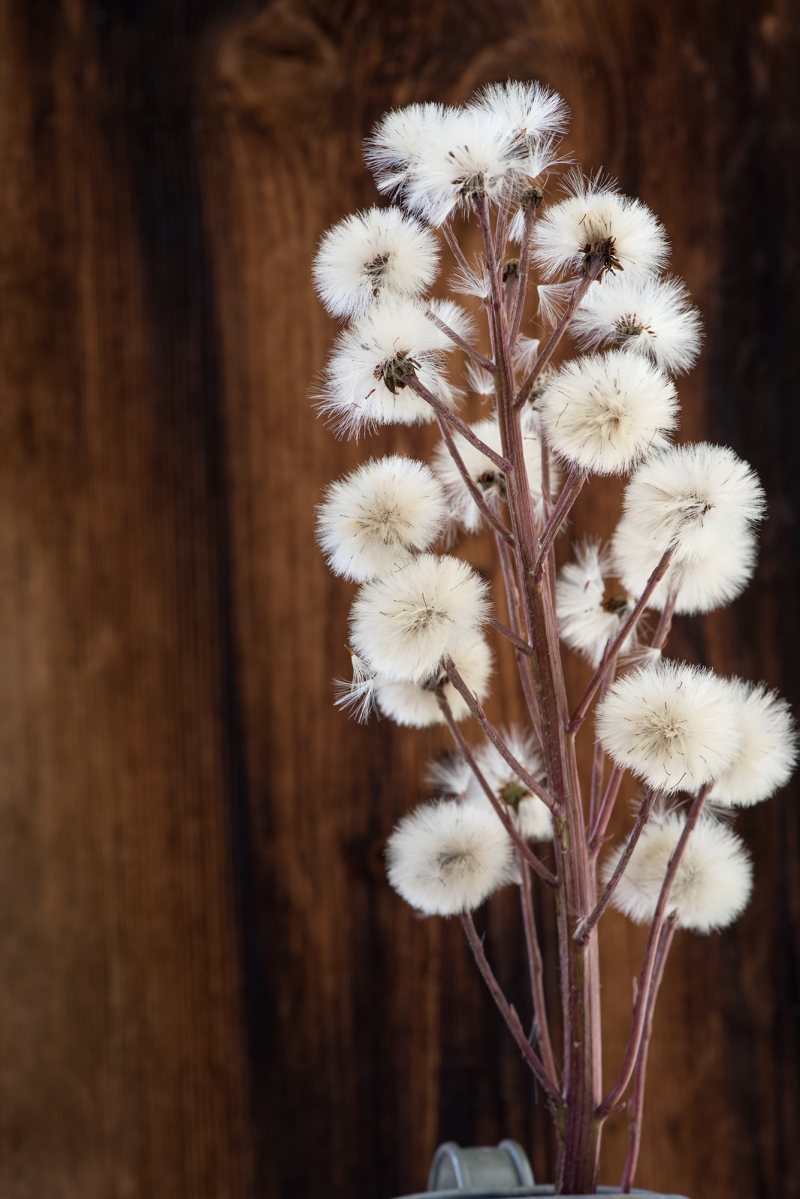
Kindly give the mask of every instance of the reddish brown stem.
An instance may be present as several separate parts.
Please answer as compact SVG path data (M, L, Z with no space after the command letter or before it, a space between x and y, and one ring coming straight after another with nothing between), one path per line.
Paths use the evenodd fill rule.
M510 751L499 732L489 720L478 698L470 690L451 658L444 658L443 666L450 680L489 739L512 770L523 784L552 810L555 806L553 798L542 784L534 778Z
M667 959L677 926L674 917L669 917L666 921L659 940L642 1040L634 1074L632 1095L628 1103L628 1128L629 1144L620 1188L624 1195L630 1192L637 1167L641 1140L647 1063L655 1007Z
M526 1061L552 1103L560 1104L559 1089L555 1079L551 1077L544 1064L530 1043L525 1033L516 1010L506 998L492 970L485 953L482 940L478 934L472 916L468 911L461 914L461 920L471 951L490 994Z
M573 936L580 945L586 942L609 904L652 812L660 792L650 790L646 795L640 806L634 826L612 874L609 879L600 898L592 911L579 926Z
M520 856L519 867L521 877L520 898L528 961L534 1024L533 1036L538 1046L545 1067L552 1078L559 1086L559 1071L556 1063L550 1034L544 986L544 976L543 961L538 936L529 868Z
M650 576L640 597L624 622L615 638L609 642L602 659L569 723L570 732L576 732L581 728L596 693L613 667L614 662L626 639L635 628L648 601L665 574L677 547L673 545L664 553Z
M520 833L505 803L498 797L481 770L469 745L463 736L445 696L440 689L437 696L442 713L458 749L493 808L518 851L542 880L550 887L554 887L557 882L556 876L549 869L533 852Z
M445 419L437 412L437 420L445 445L473 500L484 518L493 530L507 543L513 545L514 541L513 537L499 516L492 509L479 487L470 474L459 451L449 427Z
M513 411L513 379L487 205L484 198L476 205L492 286L490 317L493 356L499 368L495 376L495 391L503 451L514 467L507 480L509 510L519 558L521 587L531 633L533 677L542 723L542 742L549 787L555 799L554 841L560 885L556 893L564 1022L564 1083L565 1115L560 1139L556 1186L561 1194L593 1193L596 1182L601 1124L595 1113L600 1091L600 1025L599 982L594 941L583 947L576 946L571 936L572 924L587 915L594 903L594 882L586 843L574 741L566 732L567 702L555 616L547 587L533 575L537 554L536 524L524 464L524 450L518 414Z
M521 638L510 628L498 619L490 616L488 622L495 630L508 640L521 653L530 657L533 651L531 646Z
M517 280L517 293L515 299L515 303L509 330L509 345L513 348L516 343L520 328L527 294L530 266L530 254L533 229L538 211L538 205L528 210L525 215L523 237L520 253Z
M697 795L690 806L681 835L670 858L660 892L647 941L637 987L631 1030L623 1062L616 1080L598 1108L598 1115L602 1120L615 1108L622 1098L631 1080L643 1038L650 994L653 982L659 941L663 927L668 916L668 908L671 891L688 841L705 805L711 786L706 786Z
M594 856L599 850L613 810L624 774L624 768L615 765L612 769L600 807L590 833L588 842L590 855Z
M538 554L534 564L534 578L539 578L543 575L547 556L580 492L587 477L587 473L580 468L573 466L567 476L545 527L540 541Z
M493 373L496 369L495 363L480 352L432 311L428 310L425 315L435 325L460 349L471 359L486 370Z
M482 453L502 471L507 474L510 469L510 462L499 454L477 436L468 424L423 384L412 372L403 377L404 384L431 405L435 413L446 421L450 427L462 435L471 445Z
M573 317L592 282L596 280L604 268L604 262L599 258L587 265L586 273L576 284L566 308L547 341L539 353L528 375L521 386L514 402L514 407L519 408L526 402L533 390L535 383L550 360L565 334Z

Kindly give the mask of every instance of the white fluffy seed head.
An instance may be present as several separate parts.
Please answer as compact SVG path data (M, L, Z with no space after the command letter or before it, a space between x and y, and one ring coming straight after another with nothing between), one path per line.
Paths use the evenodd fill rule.
M515 878L512 842L492 809L454 801L444 802L421 805L400 821L389 839L386 852L388 879L393 888L412 906L426 915L449 916L477 908L496 890Z
M441 442L435 452L433 469L444 491L446 506L452 520L467 532L476 532L482 527L483 517L467 487L445 443ZM504 474L485 454L470 443L459 433L454 433L453 437L456 447L471 478L492 508L499 509L506 499L506 482ZM542 477L541 442L532 426L526 422L523 432L523 452L529 487L538 516L542 515ZM496 418L490 417L471 425L472 430L484 443L499 454L502 450L500 431ZM551 486L557 486L558 476L551 477Z
M650 458L639 467L626 488L623 506L623 521L637 531L639 540L650 541L661 553L674 543L676 561L712 553L717 542L736 542L745 529L765 516L765 494L754 471L729 448L705 443L695 443L670 448Z
M691 306L687 290L681 280L623 274L607 276L593 284L576 312L570 327L571 334L581 346L592 349L609 344L649 356L662 369L676 374L686 372L694 365L700 350L702 329L699 312Z
M723 773L733 761L739 748L739 734L735 702L726 683L709 670L663 660L628 673L612 685L597 709L597 735L604 748L616 764L631 771L655 788L667 792L696 789Z
M439 685L456 721L464 720L470 713L464 700L443 671L436 671L433 675L419 682L397 682L379 675L374 678L374 699L381 714L401 726L419 728L428 727L444 723L444 717L436 695ZM460 643L452 653L454 663L471 692L482 702L488 696L493 664L491 648L484 637L476 637Z
M459 208L468 207L477 196L484 195L493 203L498 199L520 151L511 135L504 131L492 113L478 108L450 109L443 120L430 130L421 144L404 180L404 201L410 209L434 226L440 226Z
M339 335L327 367L324 386L320 399L320 410L330 417L338 433L356 436L379 425L428 423L436 419L431 405L403 383L404 370L413 368L419 381L445 403L452 406L456 397L444 374L445 352L453 350L453 344L428 317L423 305L410 300L387 297L374 304L356 323Z
M439 253L438 239L415 219L396 207L374 208L348 216L330 229L323 237L314 262L313 273L316 288L325 307L334 317L349 318L360 316L380 297L386 295L414 298L426 293L436 277Z
M550 377L537 406L553 450L570 463L599 474L623 473L645 456L666 446L668 433L677 422L677 393L672 381L642 356L625 349L571 360Z
M506 804L520 834L527 839L538 841L552 839L553 833L551 814L545 803L528 789L492 743L487 741L475 754L476 761L484 777L498 798ZM540 755L531 736L517 727L499 730L509 751L533 778L541 779L544 773ZM485 792L472 773L468 780L465 794L468 801L480 805L492 806Z
M463 757L458 752L451 752L429 762L426 771L426 781L439 797L464 799L473 775L472 769Z
M444 656L456 653L465 641L473 640L487 613L487 585L468 564L454 557L421 553L387 575L363 585L354 601L350 620L351 640L356 651L375 673L395 682L423 682L438 673Z
M598 542L587 539L576 547L574 561L566 563L559 573L556 588L556 597L560 636L569 647L584 657L595 667L599 664L608 642L618 635L635 602L629 595L612 596L607 594L606 576L610 573L608 557ZM621 653L628 653L632 647L633 639L630 634L623 643Z
M723 773L717 776L710 792L710 798L716 805L745 807L766 800L787 783L797 762L797 731L788 703L761 684L755 685L739 680L733 680L728 684L736 704L740 744L735 758Z
M547 209L537 220L534 237L535 259L545 276L551 279L564 274L576 274L582 271L589 256L602 253L610 270L624 270L628 277L661 271L666 260L669 246L663 226L642 202L619 194L609 182L586 180L574 172L566 181L569 197Z
M472 107L491 114L511 139L528 144L537 142L543 137L565 133L569 122L569 111L565 103L559 95L539 82L533 81L524 82L508 80L502 83L491 83L482 88L471 103Z
M746 906L752 890L752 864L743 842L725 825L709 816L700 819L690 834L671 891L667 912L676 914L678 927L704 934L728 926L739 916ZM684 817L675 812L651 817L634 850L612 898L612 905L636 923L649 923L653 918L670 858L685 827ZM618 863L622 850L621 845L605 861L602 881L607 882Z
M453 110L438 103L415 103L400 109L390 111L383 116L365 142L364 158L381 192L403 194L405 185L417 159L428 138L442 127Z
M671 561L662 581L657 585L648 601L648 607L662 611L672 593L676 596L674 611L678 614L690 615L710 612L729 604L739 596L753 576L757 555L756 533L748 526L743 524L738 527L735 537L719 538L710 544L701 555ZM664 547L641 535L635 516L631 513L620 521L612 541L612 554L615 571L631 595L639 597L662 555Z
M388 572L415 553L428 549L441 532L446 514L443 490L427 464L397 455L369 461L328 488L318 512L317 528L318 538L332 572L353 581L364 582Z

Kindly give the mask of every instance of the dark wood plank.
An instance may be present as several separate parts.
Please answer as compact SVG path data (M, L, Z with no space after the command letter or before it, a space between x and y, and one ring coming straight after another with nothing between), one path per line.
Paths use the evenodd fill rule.
M408 0L389 8L358 2L44 2L0 3L0 387L0 681L4 717L0 738L0 1190L6 1199L58 1196L380 1196L419 1188L437 1140L481 1141L512 1134L526 1143L543 1178L550 1168L547 1130L520 1064L477 982L454 925L417 921L385 886L380 852L394 820L418 798L424 762L444 738L353 726L331 708L330 676L344 671L348 588L328 576L313 547L313 508L323 483L363 457L363 449L336 442L313 417L309 399L333 330L309 290L309 263L321 231L375 194L358 156L362 134L386 107L416 99L460 100L486 79L538 76L560 90L575 112L572 150L587 167L603 165L658 210L673 236L674 258L705 314L708 341L698 370L682 387L684 436L727 440L759 468L772 501L759 572L751 591L726 614L678 626L675 648L724 670L767 679L797 700L797 385L798 10L789 1L653 5L643 0L512 0L507 5ZM799 833L795 790L741 819L760 874L755 900L742 923L726 937L679 940L657 1022L641 1180L702 1199L800 1194ZM640 934L611 916L605 940L608 1063L620 1054ZM514 904L501 902L489 914L489 939L502 978L524 998ZM615 488L595 487L580 507L575 529L607 531L614 516ZM613 1178L625 1146L622 1126L608 1130L607 1169ZM369 447L419 449L426 439L394 431ZM503 719L520 712L514 696L494 698ZM475 543L473 560L490 569L490 547Z

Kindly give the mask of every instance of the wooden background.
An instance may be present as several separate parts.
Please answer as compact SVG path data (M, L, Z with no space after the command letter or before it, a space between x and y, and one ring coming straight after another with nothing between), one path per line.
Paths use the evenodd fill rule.
M313 508L323 484L363 456L315 421L308 398L334 330L309 290L309 260L322 230L375 193L358 157L361 136L385 107L418 99L458 100L488 79L538 77L559 89L576 113L571 149L587 167L605 166L656 208L673 236L675 270L685 276L706 318L707 342L699 368L682 386L684 434L728 441L759 469L772 501L757 581L733 609L705 621L678 623L676 651L773 684L798 699L798 211L800 12L792 0L395 0L284 0L256 6L225 0L0 0L0 1193L4 1199L283 1199L377 1199L421 1187L435 1143L519 1137L546 1179L550 1147L521 1065L476 979L455 925L417 920L385 887L380 853L391 824L418 797L423 763L443 738L351 724L331 709L330 676L343 671L348 587L328 577L313 547ZM800 821L791 791L739 821L757 859L758 891L746 916L728 936L678 941L657 1022L641 1183L703 1199L800 1197ZM611 915L606 932L606 1027L610 1062L619 1056L641 934ZM501 975L525 1006L514 909L501 902L489 916L490 945ZM609 529L613 495L593 486L578 512L577 529ZM608 1131L606 1176L616 1178L624 1145L622 1127ZM392 432L373 446L420 449L425 439ZM476 543L475 561L489 567L489 547Z

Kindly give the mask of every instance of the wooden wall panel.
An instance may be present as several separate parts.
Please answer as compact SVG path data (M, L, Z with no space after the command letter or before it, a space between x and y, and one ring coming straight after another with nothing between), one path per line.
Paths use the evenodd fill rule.
M363 449L337 442L314 417L309 399L334 329L309 290L309 263L321 231L375 194L359 159L361 136L386 107L418 99L460 100L487 79L536 76L559 89L575 112L571 148L587 167L603 166L658 210L672 235L674 260L706 316L707 342L698 370L681 385L684 436L726 440L758 467L772 502L757 580L735 608L701 622L678 622L675 649L726 671L765 678L797 700L798 200L798 9L787 0L652 4L644 0L403 0L390 7L357 0L149 0L1 0L0 14L0 840L0 1188L5 1199L385 1196L420 1187L435 1143L519 1137L544 1178L551 1166L546 1128L522 1069L467 960L457 926L418 921L385 887L380 851L394 821L418 796L424 763L443 738L351 724L331 708L330 676L344 672L348 588L328 576L313 547L313 508L324 483L360 459ZM678 941L658 1017L641 1181L702 1199L800 1197L800 881L796 789L740 820L759 868L756 899L730 935ZM608 1061L620 1053L641 934L610 916L604 946ZM514 907L502 901L489 914L489 938L502 978L523 994ZM609 530L616 489L593 485L576 514L576 530ZM392 430L374 448L420 449L430 438ZM621 1125L607 1135L606 1169L613 1178L625 1146ZM514 696L494 697L497 717L519 713ZM490 548L477 541L473 561L489 569Z

